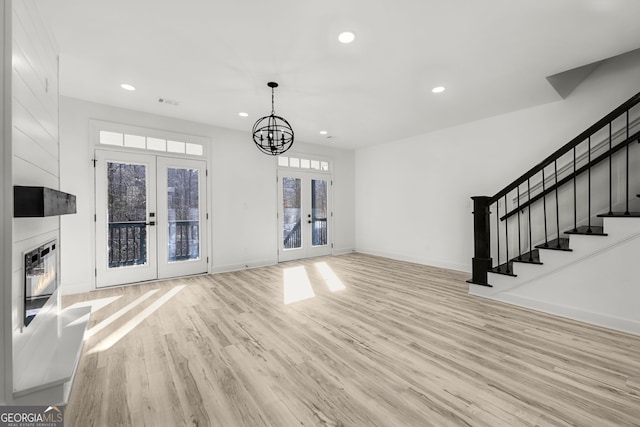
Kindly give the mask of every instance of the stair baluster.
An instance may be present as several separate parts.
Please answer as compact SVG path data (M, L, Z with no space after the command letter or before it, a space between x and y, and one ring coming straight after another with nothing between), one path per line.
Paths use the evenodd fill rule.
M545 240L544 247L549 247L548 240L547 217L546 204L546 197L545 176L545 171L543 167L542 170L542 187L544 196L543 197L543 208L544 228Z
M559 249L561 247L560 242L560 227L559 210L558 187L558 179L557 160L555 160L554 163L555 188L556 215L557 240L557 245L555 246Z
M511 273L510 269L509 260L509 249L508 228L508 217L505 221L505 233L506 261L506 273L509 274ZM507 196L505 193L504 199L505 215L507 211Z
M531 195L530 178L528 178L527 181L527 191L529 204L528 209L528 217L529 239L529 261L533 262L532 253L532 235L531 214L531 205L530 203L531 199Z
M626 194L626 204L625 215L630 215L629 206L629 144L627 144L626 147ZM626 111L626 140L630 139L629 138L629 110Z
M574 145L573 150L573 185L574 207L574 227L573 231L577 233L577 201L576 178L576 148Z
M610 154L609 155L609 210L608 215L613 215L612 208L612 154ZM612 122L609 122L609 139L608 143L609 151L611 153L612 145Z
M588 223L587 234L592 233L591 224L591 135L589 135L588 140L588 166L589 164L588 171Z
M520 187L518 184L517 191L517 202L518 212L517 216L518 230L518 260L522 260L521 245L521 225L520 214L521 216L520 207Z
M500 256L500 222L499 217L500 219L499 210L499 201L496 201L496 220L497 242L497 271L499 272L501 271Z

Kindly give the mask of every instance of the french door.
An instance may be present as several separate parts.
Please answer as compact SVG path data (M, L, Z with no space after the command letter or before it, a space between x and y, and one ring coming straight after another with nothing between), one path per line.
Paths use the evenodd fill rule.
M145 154L100 150L96 150L96 286L101 287L202 273L207 272L206 237L206 165L204 161L172 158Z
M281 170L278 175L279 212L278 217L279 247L279 261L283 261L332 254L332 238L331 179L329 175Z

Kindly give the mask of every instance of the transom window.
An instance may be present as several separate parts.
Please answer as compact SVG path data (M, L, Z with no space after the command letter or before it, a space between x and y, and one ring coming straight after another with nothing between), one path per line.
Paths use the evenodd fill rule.
M175 157L205 157L207 153L207 147L210 143L210 139L206 137L137 126L119 123L97 120L89 120L90 132L96 148L101 147L128 150L142 150L150 152L171 154Z
M155 151L202 156L204 153L203 146L199 144L181 141L177 141L166 139L147 136L136 135L125 133L101 130L99 133L99 144L124 147L150 150Z
M330 162L325 160L309 158L309 156L278 156L278 166L284 168L291 168L307 170L313 170L323 172L330 172Z

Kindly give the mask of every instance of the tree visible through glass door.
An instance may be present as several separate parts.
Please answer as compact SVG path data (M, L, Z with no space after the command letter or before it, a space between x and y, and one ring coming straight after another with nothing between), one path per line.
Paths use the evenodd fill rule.
M167 168L167 191L168 213L167 229L168 235L168 262L200 259L200 214L199 191L199 170L187 168Z
M126 266L147 264L147 199L146 195L147 183L147 167L143 164L138 164L115 162L107 162L108 212L108 268L116 268Z

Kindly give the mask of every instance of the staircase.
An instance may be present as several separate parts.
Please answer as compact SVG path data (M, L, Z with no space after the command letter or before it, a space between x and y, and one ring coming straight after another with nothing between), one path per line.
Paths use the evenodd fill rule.
M640 199L634 194L640 190L640 93L638 93L493 196L474 196L474 257L472 263L472 278L468 281L471 294L548 312L640 335L640 284L635 273L640 262Z

